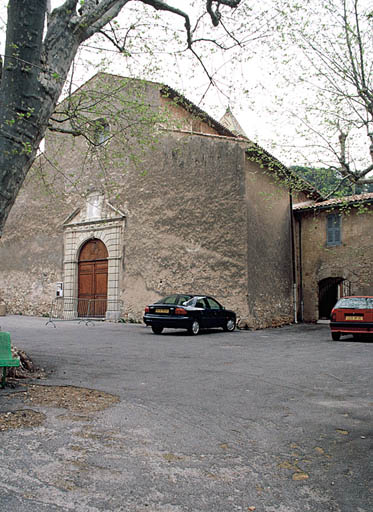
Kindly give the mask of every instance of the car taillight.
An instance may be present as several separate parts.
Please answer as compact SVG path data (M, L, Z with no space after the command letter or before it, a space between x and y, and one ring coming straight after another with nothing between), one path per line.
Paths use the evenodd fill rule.
M331 321L336 321L336 313L334 312L332 312L331 317Z
M150 311L150 310L149 306L146 306L145 309L145 313L149 313Z
M183 308L177 307L175 310L175 315L184 315L188 312Z

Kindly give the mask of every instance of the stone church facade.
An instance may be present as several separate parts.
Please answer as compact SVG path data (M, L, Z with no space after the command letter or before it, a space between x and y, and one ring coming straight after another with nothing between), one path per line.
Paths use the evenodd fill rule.
M300 303L299 268L293 209L298 204L309 204L321 198L317 191L294 175L272 156L245 136L229 111L219 123L171 88L158 84L103 74L99 74L61 103L59 117L46 135L45 150L37 159L10 214L0 245L0 297L11 314L48 315L58 287L67 310L80 314L85 300L95 305L97 315L110 320L128 319L141 320L144 306L167 294L176 292L209 294L237 312L243 324L253 329L289 323L299 317ZM75 114L73 122L69 115L73 110Z

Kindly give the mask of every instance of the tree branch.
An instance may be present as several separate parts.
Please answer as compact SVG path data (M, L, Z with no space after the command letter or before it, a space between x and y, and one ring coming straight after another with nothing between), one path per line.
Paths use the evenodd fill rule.
M346 176L341 179L336 187L330 192L326 195L324 195L317 200L316 202L325 201L327 200L335 194L349 178Z
M240 0L207 0L206 5L206 9L208 13L210 16L213 26L218 26L220 22L221 18L221 14L219 10L220 5L225 5L234 8L238 7ZM215 11L213 8L213 4L216 3L217 5Z
M73 130L60 127L55 127L54 125L50 124L48 124L48 130L55 132L72 135L73 136L75 137L83 135L82 131L78 130Z

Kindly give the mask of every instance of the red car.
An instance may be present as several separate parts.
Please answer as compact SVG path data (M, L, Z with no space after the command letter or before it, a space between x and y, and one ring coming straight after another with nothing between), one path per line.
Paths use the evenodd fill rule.
M356 336L360 334L373 334L373 296L348 296L340 299L333 308L331 314L330 326L332 339L335 341L339 340L341 335L348 334L352 334Z

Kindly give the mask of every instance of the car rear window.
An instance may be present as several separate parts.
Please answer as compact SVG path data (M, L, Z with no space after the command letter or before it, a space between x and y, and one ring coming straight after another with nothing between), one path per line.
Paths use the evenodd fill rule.
M156 302L156 304L167 304L180 305L182 304L190 299L190 295L172 295L164 298Z
M343 298L338 301L334 307L336 308L345 309L373 309L373 298L355 297L351 297L349 298Z

